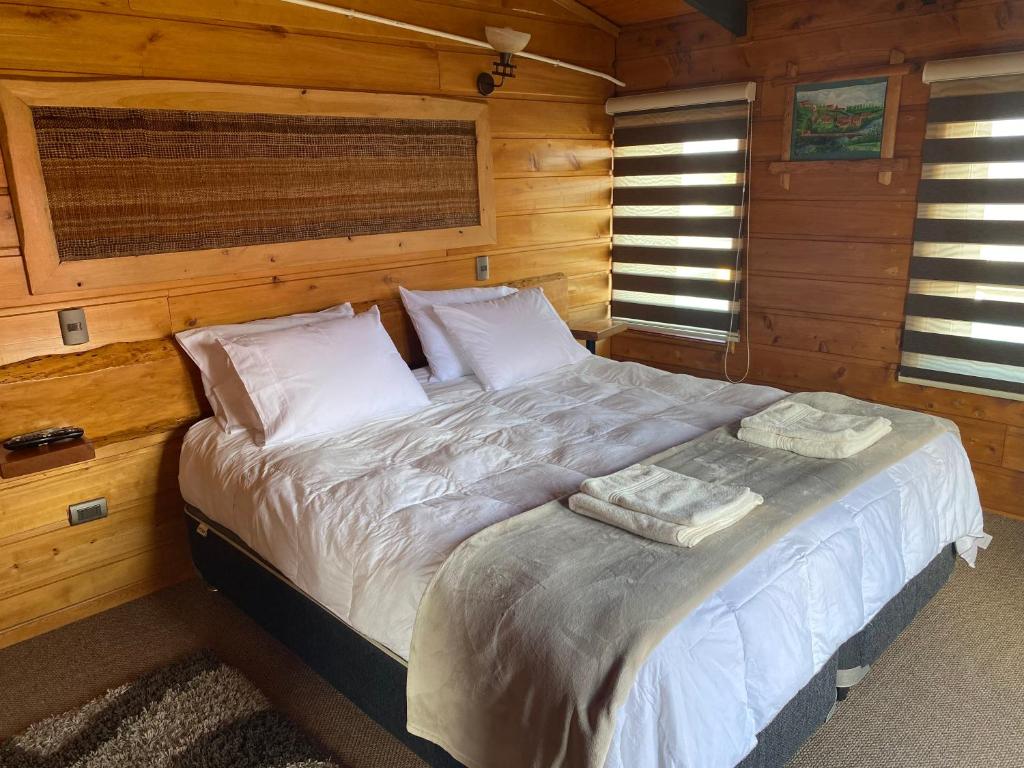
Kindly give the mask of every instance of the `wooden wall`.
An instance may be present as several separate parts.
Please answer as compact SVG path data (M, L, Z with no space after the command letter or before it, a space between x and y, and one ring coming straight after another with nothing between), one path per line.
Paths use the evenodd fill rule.
M19 480L0 481L0 647L178 581L190 573L176 480L178 447L184 430L206 408L196 381L169 336L181 328L320 308L343 300L364 301L396 296L399 283L423 289L473 285L475 255L490 253L492 283L560 272L567 274L572 316L587 319L606 316L609 293L610 170L609 127L602 104L610 93L607 82L523 60L519 77L490 99L499 235L495 246L364 259L259 277L225 276L200 283L137 286L127 290L33 297L28 289L6 183L0 173L0 437L52 424L79 423L99 445L96 461ZM414 34L327 15L269 0L53 0L45 3L0 2L0 77L148 77L475 97L475 73L488 68L489 57ZM546 0L348 0L347 6L479 38L485 24L507 25L533 33L532 51L611 71L615 39ZM55 310L67 306L85 306L92 339L86 347L63 348ZM103 495L110 503L110 518L71 529L67 524L67 504Z
M1024 403L896 382L896 375L928 94L918 71L904 78L895 156L909 160L907 171L895 174L891 186L878 185L874 174L853 172L848 165L814 175L793 175L788 192L768 170L769 162L781 159L785 88L769 82L785 75L789 61L804 75L818 72L835 74L860 67L886 64L894 47L918 64L930 59L1018 49L1024 41L1024 3L1019 0L951 0L926 6L921 0L751 0L749 35L739 40L697 14L624 28L618 42L617 72L628 84L628 93L752 79L760 81L752 148L754 158L748 263L750 302L751 381L793 389L823 389L944 415L958 422L973 462L984 505L996 511L1024 516ZM722 376L722 348L633 331L613 339L613 356L703 375ZM742 375L745 361L742 345L729 361L732 375Z

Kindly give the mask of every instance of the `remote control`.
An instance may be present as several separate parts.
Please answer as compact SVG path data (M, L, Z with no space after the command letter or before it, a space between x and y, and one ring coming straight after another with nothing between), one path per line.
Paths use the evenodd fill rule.
M84 433L83 428L68 426L66 427L50 428L12 437L3 443L3 447L8 450L13 451L41 446L82 437Z

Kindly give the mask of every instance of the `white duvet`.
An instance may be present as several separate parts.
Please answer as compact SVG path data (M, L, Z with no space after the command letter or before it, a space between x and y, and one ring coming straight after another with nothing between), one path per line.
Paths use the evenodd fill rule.
M350 434L260 450L245 434L225 435L211 418L194 426L185 437L179 480L185 500L233 531L310 596L361 633L406 659L417 606L431 576L456 545L485 526L576 490L585 478L609 473L757 411L784 396L782 390L701 379L595 357L500 392L484 392L473 378L427 387L432 406L412 417L375 423ZM756 745L756 736L846 640L864 626L899 589L951 542L971 561L983 536L981 510L968 460L958 440L947 433L792 531L760 556L670 633L645 663L619 718L607 768L733 767Z

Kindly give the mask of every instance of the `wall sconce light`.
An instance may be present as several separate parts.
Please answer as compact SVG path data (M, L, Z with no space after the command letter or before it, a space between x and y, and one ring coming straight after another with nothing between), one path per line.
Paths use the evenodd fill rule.
M487 41L499 54L499 59L493 63L492 72L481 72L477 78L477 87L480 94L487 97L497 88L502 86L507 78L515 78L516 65L512 61L513 55L522 51L527 45L531 37L529 33L520 32L506 27L500 28L488 26L485 30ZM501 78L496 83L495 77Z

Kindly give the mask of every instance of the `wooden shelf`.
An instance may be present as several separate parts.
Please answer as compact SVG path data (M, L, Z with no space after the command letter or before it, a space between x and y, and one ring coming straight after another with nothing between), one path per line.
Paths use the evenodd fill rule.
M842 171L847 172L863 172L870 173L907 171L910 161L906 158L892 158L888 159L841 160L789 161L777 161L769 163L769 172L775 175L784 174L804 174Z
M580 322L571 324L570 330L575 338L585 342L587 349L592 353L596 353L597 342L605 340L625 331L629 327L624 323L606 319L602 320Z
M878 183L887 186L891 184L893 172L905 172L909 166L909 160L905 158L884 158L880 159L795 161L777 161L769 163L768 169L771 174L779 176L781 186L785 189L789 189L790 178L791 174L868 173L877 174Z
M573 323L570 329L574 337L579 340L590 341L600 341L618 334L626 330L628 326L624 323L607 320L598 320L596 321L590 321Z
M79 438L11 452L0 446L0 477L7 478L20 477L85 461L95 458L95 451L91 441L84 438Z

